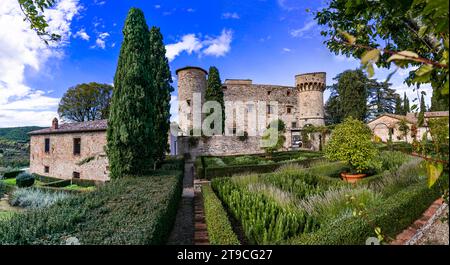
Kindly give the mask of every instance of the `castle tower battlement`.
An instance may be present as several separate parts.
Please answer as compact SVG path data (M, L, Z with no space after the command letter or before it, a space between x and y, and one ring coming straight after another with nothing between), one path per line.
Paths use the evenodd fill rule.
M299 74L295 76L295 85L298 90L298 107L300 111L298 116L300 128L304 127L305 125L309 125L320 126L325 125L324 118L323 93L326 87L326 72L316 72L312 73Z

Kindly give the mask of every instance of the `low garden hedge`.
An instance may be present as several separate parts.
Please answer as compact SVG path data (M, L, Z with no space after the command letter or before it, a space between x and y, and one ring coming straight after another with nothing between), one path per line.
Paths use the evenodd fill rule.
M240 245L240 242L237 237L233 230L226 211L223 207L221 202L215 194L210 185L202 185L202 194L204 202L204 206L208 235L210 244L215 245Z
M113 180L109 183L92 192L69 197L47 208L32 210L17 214L7 221L0 222L0 244L65 244L65 240L69 237L77 237L81 244L165 244L175 219L176 213L181 196L183 175L181 171L166 171L164 172L156 172L149 176L131 176Z
M282 166L289 164L298 165L308 167L315 163L325 160L322 158L313 158L294 162L283 162L261 165L241 165L221 167L214 167L204 168L204 175L203 177L210 180L217 177L230 177L235 174L248 172L255 173L265 173L272 172L276 170Z
M6 172L3 174L3 178L5 179L16 178L19 174L24 172L24 170L17 170L13 171Z
M368 237L376 237L373 225L381 228L383 234L393 238L420 217L423 212L430 206L432 202L438 198L440 194L438 184L431 189L424 183L420 183L411 186L391 196L384 200L378 205L367 211L368 219L350 216L338 220L321 228L317 232L300 235L284 242L285 244L302 245L364 245ZM371 220L372 224L371 226L367 220Z

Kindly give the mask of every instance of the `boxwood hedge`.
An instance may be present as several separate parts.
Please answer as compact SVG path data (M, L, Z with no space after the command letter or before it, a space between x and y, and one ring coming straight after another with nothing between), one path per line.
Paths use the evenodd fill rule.
M81 244L164 244L171 230L175 217L182 188L182 171L162 171L149 176L130 176L112 181L93 192L80 194L58 202L48 208L27 211L23 213L14 215L10 220L0 222L0 245L5 244L65 244L67 238L72 237L78 238Z
M208 235L210 244L215 245L238 245L241 244L233 230L226 211L223 207L221 201L217 197L209 185L202 185L202 194L204 202L205 217L206 219Z
M439 197L439 185L436 185L431 189L427 187L425 183L419 183L400 191L384 200L378 205L373 206L373 208L368 210L368 218L349 216L335 221L321 228L315 232L301 235L284 242L285 244L316 245L356 245L365 244L368 237L374 237L375 235L373 224L381 228L383 234L387 235L392 238L420 217L423 212L428 208L433 201Z

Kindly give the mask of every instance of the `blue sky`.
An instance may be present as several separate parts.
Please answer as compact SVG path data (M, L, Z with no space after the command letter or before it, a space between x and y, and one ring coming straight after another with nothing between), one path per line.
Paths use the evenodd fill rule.
M121 32L129 7L138 7L144 11L148 25L161 27L173 76L176 69L188 65L199 66L207 69L211 64L219 68L222 80L229 78L251 78L254 83L288 85L294 85L294 75L307 72L323 71L327 72L327 84L331 84L334 76L347 69L356 69L359 61L330 53L323 43L324 39L308 8L314 11L324 5L324 1L264 0L216 0L212 1L196 0L60 0L53 10L47 11L51 31L63 36L62 43L44 46L22 19L16 0L2 0L0 7L0 28L5 29L0 32L0 127L35 125L48 126L56 111L59 100L69 87L85 82L94 82L112 83L122 39ZM404 70L398 72L392 79L393 87L402 94L406 90L411 100L417 94L401 82L408 72ZM377 69L375 77L383 80L389 71ZM428 92L427 103L429 104L430 87L425 87ZM173 100L177 99L175 90Z

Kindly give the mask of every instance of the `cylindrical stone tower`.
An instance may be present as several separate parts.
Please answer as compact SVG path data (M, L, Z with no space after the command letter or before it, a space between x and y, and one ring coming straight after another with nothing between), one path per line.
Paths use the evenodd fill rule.
M299 122L299 127L302 128L306 125L310 124L316 126L325 125L324 118L324 112L323 93L325 89L326 85L326 72L316 72L312 73L300 74L295 76L295 83L298 90L298 102L299 114L298 118Z
M176 70L178 85L179 117L179 126L184 135L190 134L191 129L197 128L201 129L201 123L203 119L203 115L201 114L201 110L207 85L207 81L206 77L208 73L207 71L199 67L187 66ZM194 113L200 113L197 115Z

